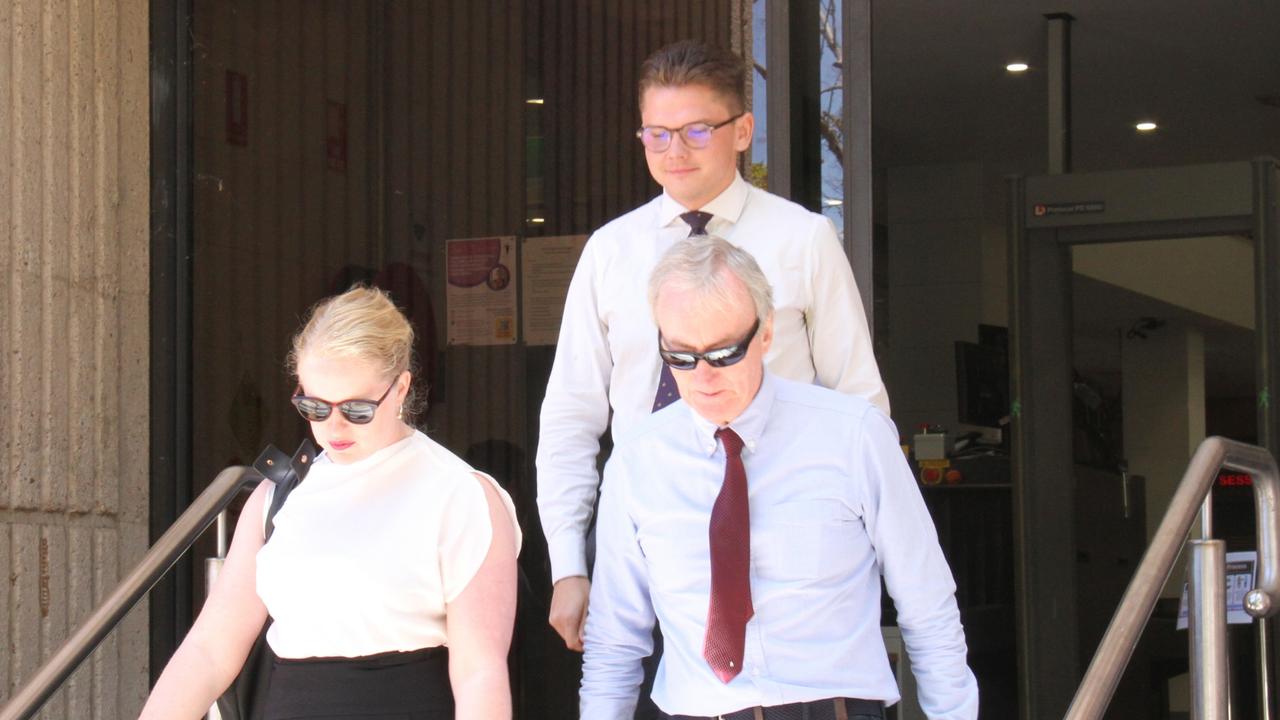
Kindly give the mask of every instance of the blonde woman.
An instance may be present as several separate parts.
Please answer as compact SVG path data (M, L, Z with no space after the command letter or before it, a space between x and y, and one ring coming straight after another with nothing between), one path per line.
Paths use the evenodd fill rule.
M264 544L264 517L274 486L265 481L246 502L223 570L195 624L166 667L141 715L145 719L200 718L235 677L269 613L273 621L266 638L279 659L272 671L266 718L410 718L414 720L511 718L506 661L515 613L516 559L521 539L510 498L490 477L476 471L412 426L413 392L411 370L412 326L380 290L358 287L318 304L294 340L289 363L299 382L292 400L323 451L274 519L274 535Z

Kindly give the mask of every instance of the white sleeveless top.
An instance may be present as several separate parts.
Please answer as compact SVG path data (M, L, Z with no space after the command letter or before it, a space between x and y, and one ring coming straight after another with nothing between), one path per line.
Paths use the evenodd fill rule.
M321 454L274 518L275 532L257 555L257 590L274 620L266 636L271 647L281 658L356 657L392 651L407 651L446 644L446 605L459 595L479 569L490 545L492 533L485 493L472 467L421 432L416 433L352 464L337 464ZM499 493L515 527L518 552L521 537L511 499L491 477L483 475Z

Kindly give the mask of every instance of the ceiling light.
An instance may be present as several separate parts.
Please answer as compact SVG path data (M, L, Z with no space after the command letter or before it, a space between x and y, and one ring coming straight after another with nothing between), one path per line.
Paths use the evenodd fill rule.
M1142 121L1135 124L1135 129L1140 132L1147 133L1155 131L1158 127L1156 123L1149 121Z
M545 218L541 217L532 217L527 219L528 224L541 224L545 223Z
M530 98L526 100L526 104L537 105L543 105L545 101L543 98Z
M1006 69L1008 72L1016 74L1026 72L1029 68L1028 64L1021 62L1013 62L1006 65Z
M843 205L843 200L835 198L823 198L822 204L827 207L838 207Z

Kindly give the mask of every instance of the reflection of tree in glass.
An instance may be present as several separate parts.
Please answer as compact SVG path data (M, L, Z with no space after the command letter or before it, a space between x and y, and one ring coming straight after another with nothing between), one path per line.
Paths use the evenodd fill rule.
M843 196L843 136L842 119L843 105L842 68L843 56L841 43L839 6L835 0L822 0L819 5L820 68L819 129L823 170L822 184L823 188L822 211L835 222L837 228L843 228L843 217L841 203ZM767 81L768 71L764 64L764 3L758 0L753 5L756 21L753 27L755 46L753 66L760 79ZM762 162L752 162L747 180L756 186L767 189L767 164ZM758 130L764 130L763 118L757 117Z
M841 117L843 112L843 75L842 70L843 56L839 33L840 17L835 0L822 0L819 6L819 21L821 45L820 74L820 100L819 131L822 139L823 187L823 212L835 221L837 228L843 228L842 200L844 196L843 167L843 137Z

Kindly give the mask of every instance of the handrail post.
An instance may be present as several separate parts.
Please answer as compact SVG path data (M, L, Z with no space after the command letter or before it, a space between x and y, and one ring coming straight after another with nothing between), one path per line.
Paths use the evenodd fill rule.
M1065 717L1069 720L1096 720L1103 715L1154 606L1160 590L1169 576L1179 550L1186 540L1198 509L1204 509L1203 501L1211 490L1219 470L1225 467L1252 475L1256 512L1258 575L1256 586L1245 595L1245 609L1253 618L1269 617L1280 609L1280 478L1275 459L1266 449L1217 437L1210 437L1203 441L1195 452L1160 524L1098 647Z
M1272 720L1269 663L1269 620L1265 617L1256 619L1258 661L1257 666L1258 695L1259 709L1258 720Z
M225 562L228 551L229 543L228 523L229 523L228 511L224 509L218 514L216 523L217 533L217 540L215 557L205 559L205 578L206 600L211 592ZM216 702L209 709L205 716L205 720L222 720L221 712Z
M1191 680L1191 720L1228 720L1229 688L1228 660L1226 642L1225 545L1223 540L1194 540L1189 542L1188 579L1188 636Z

